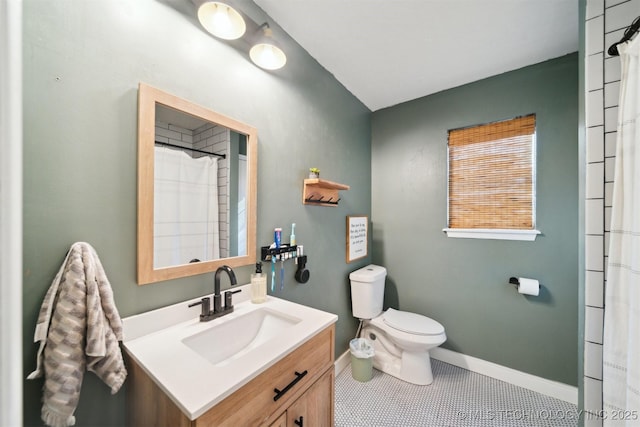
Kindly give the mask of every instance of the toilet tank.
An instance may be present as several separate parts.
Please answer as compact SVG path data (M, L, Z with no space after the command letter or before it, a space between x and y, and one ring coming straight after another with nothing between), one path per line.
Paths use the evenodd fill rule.
M378 316L382 312L386 274L386 268L372 264L352 272L349 276L351 285L352 313L354 317L361 319L372 319Z

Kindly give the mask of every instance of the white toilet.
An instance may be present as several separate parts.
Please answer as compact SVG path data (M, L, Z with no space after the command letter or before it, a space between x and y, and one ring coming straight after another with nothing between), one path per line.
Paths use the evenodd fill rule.
M373 367L407 382L419 385L430 385L433 380L429 350L440 345L446 341L444 327L435 320L419 314L395 310L391 308L383 312L383 304L386 268L371 264L349 274L351 285L352 307L353 316L363 320L361 337L372 340L374 347Z

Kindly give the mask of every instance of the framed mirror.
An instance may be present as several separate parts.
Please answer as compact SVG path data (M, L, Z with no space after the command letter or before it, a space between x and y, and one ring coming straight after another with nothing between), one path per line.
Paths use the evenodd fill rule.
M211 272L224 264L234 267L254 264L256 254L256 228L257 130L251 126L140 82L138 97L138 239L137 264L139 285Z

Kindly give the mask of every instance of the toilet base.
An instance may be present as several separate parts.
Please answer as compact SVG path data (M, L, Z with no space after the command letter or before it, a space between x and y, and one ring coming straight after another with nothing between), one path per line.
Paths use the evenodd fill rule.
M430 385L433 381L433 377L429 352L427 351L413 352L404 351L394 344L389 341L377 328L365 327L362 332L361 336L368 339L372 340L374 347L373 367L383 372L409 383L419 385ZM375 339L370 338L375 335Z
M379 370L406 382L418 385L430 385L433 381L433 376L431 366L429 353L410 353L404 352L401 358L395 357L387 353L381 353L379 352L374 355L373 362L373 367Z

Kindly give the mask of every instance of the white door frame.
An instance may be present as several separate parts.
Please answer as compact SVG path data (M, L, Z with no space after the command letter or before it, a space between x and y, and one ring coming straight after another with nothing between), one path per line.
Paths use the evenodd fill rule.
M22 11L23 5L21 0L0 0L0 338L0 426L20 426L23 421L22 315L22 140Z

